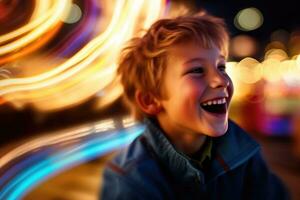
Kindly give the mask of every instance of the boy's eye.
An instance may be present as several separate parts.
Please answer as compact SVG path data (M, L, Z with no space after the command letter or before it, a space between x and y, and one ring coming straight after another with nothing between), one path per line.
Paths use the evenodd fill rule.
M202 74L204 71L202 67L196 67L188 71L188 73L198 74Z
M221 72L226 72L226 65L219 65L218 68Z

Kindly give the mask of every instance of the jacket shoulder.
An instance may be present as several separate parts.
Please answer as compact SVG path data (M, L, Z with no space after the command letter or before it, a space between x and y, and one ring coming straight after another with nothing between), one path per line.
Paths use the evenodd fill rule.
M105 169L103 178L104 184L103 189L105 193L109 190L107 186L114 182L114 187L118 187L120 195L125 193L127 194L129 190L133 193L138 192L141 194L149 196L159 200L163 196L161 195L169 193L169 188L167 182L164 175L161 170L156 160L152 157L150 153L145 146L142 141L144 136L140 136L131 143L128 147L124 149L111 160L107 165Z
M244 178L245 186L245 192L248 197L252 196L253 199L275 199L273 200L279 199L286 200L290 199L290 195L287 188L279 177L275 174L274 174L265 161L261 152L257 152L247 163L246 170Z

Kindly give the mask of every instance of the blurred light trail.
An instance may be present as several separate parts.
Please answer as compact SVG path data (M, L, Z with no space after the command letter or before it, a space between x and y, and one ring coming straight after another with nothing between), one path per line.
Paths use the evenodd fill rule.
M61 25L62 24L56 24L52 29L47 32L43 37L37 39L37 41L31 44L25 48L21 49L20 51L16 50L15 52L11 52L11 53L3 57L0 57L0 65L4 63L8 63L9 62L17 59L39 48L40 47L54 36L59 29ZM1 51L1 46L0 49Z
M87 126L83 126L75 129L67 130L62 131L57 133L51 133L42 137L37 138L30 141L19 146L11 151L0 157L0 169L1 169L12 160L16 159L21 156L28 152L33 151L45 146L63 143L66 141L77 140L84 137L101 132L110 130L114 130L118 127L115 127L115 123L113 119L106 119L106 120L91 124ZM131 118L124 118L121 122L122 126L126 128L135 124Z
M22 146L27 146L27 155L22 161L9 168L17 171L10 170L2 175L1 177L10 177L11 179L1 186L0 195L0 199L19 199L35 186L46 179L62 171L103 155L104 154L114 150L122 148L127 145L138 136L141 134L144 129L144 125L133 123L135 122L126 118L121 121L123 128L118 128L117 130L112 120L108 120L87 126L78 130L83 134L79 136L75 134L74 137L70 137L74 132L68 132L66 135L63 130L61 133L65 138L58 141L56 139L56 145L53 145L53 138L45 137L49 140L42 139L39 147L32 148L30 142ZM39 150L34 152L33 156L28 154L34 150ZM10 157L16 162L17 157ZM25 151L21 154L25 155ZM13 173L15 176L11 177Z
M110 23L103 33L92 40L72 57L60 65L51 70L33 77L23 78L13 78L0 81L0 94L6 101L11 102L20 107L28 103L30 103L40 110L45 111L60 109L80 103L100 91L113 82L116 78L115 76L116 62L118 55L120 49L126 41L134 35L136 31L145 28L163 14L165 1L161 0L148 1L118 0L115 5L112 18ZM62 99L61 95L67 97ZM120 96L121 92L117 95Z
M11 72L10 71L6 69L1 69L0 67L0 78L10 78Z
M44 34L48 34L52 36L54 35L51 29L58 30L54 28L60 25L61 19L65 12L69 10L71 5L71 0L67 0L63 1L51 1L51 4L47 0L43 6L39 1L37 4L36 9L39 9L34 11L33 20L29 23L22 27L14 31L1 36L0 37L0 64L10 61L17 58L16 56L10 57L12 52L14 54L21 49L21 53L24 47L30 44L35 40L34 48L30 48L29 47L30 51L24 49L26 53L30 52L37 48L41 46L52 37L48 37L47 40L39 40ZM41 12L45 10L45 5L51 5L53 4L46 13L44 12L41 16L37 16L37 14L41 14Z
M53 49L48 57L49 57L49 59L53 58L54 56L63 57L69 57L71 56L79 50L85 44L96 34L95 27L102 19L99 19L100 11L100 6L98 0L92 0L90 1L85 1L83 2L83 6L84 8L82 17L78 25L74 27L71 32L66 35L64 39L63 37L61 42L59 40L55 46L57 47Z
M47 11L50 6L50 2L49 0L45 0L42 4L40 1L35 1L36 5L32 14L32 16L30 22L27 24L18 29L3 35L0 35L0 44L4 43L8 43L11 40L19 37L26 33L31 31L42 23L50 17L53 11L51 8L47 13Z
M27 153L30 155L25 159L23 159L13 165L8 165L4 167L0 168L0 175L1 173L0 180L0 188L10 182L11 178L12 180L16 174L21 171L27 167L33 165L31 164L40 161L51 154L52 151L53 153L53 149L47 149L45 148L43 149L38 150L38 153L32 152L34 153Z

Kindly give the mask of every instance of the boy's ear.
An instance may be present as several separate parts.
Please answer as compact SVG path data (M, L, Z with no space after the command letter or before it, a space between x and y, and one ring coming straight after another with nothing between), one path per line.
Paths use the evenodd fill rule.
M144 93L138 90L135 94L135 99L141 110L147 114L151 115L155 115L159 113L160 112L162 107L160 102L155 96L150 93Z

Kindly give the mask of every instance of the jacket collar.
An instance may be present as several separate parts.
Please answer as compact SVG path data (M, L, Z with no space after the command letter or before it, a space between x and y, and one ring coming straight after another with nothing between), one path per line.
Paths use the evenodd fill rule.
M211 166L208 177L212 180L228 171L233 170L247 161L256 153L259 151L259 147L258 143L251 138L248 133L247 133L241 128L236 124L233 121L229 120L229 124L227 132L222 136L214 139L214 143L216 150L214 157L212 161Z
M212 158L211 166L208 172L208 176L209 180L212 180L228 171L237 167L245 162L254 154L258 151L259 146L253 139L233 122L229 120L229 127L227 132L222 136L214 139L213 144L215 153ZM171 174L173 174L175 179L181 182L184 181L188 184L193 184L194 179L196 178L202 182L204 181L204 174L198 169L196 167L189 157L188 157L173 146L166 137L163 132L154 120L147 118L144 121L147 127L144 134L148 142L156 155L165 168L170 170Z

